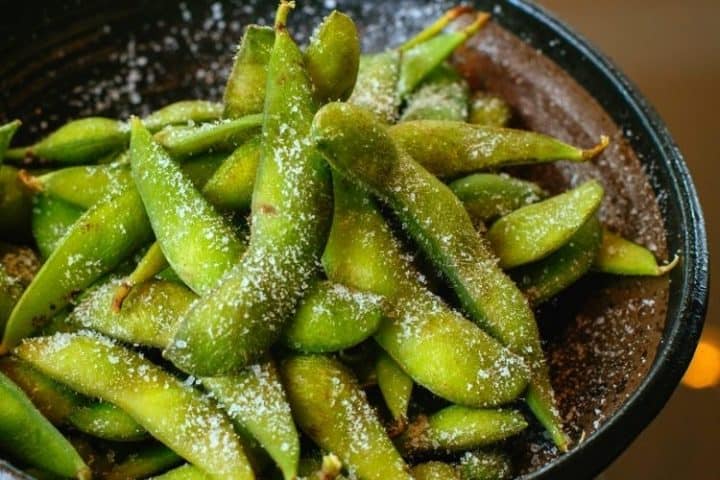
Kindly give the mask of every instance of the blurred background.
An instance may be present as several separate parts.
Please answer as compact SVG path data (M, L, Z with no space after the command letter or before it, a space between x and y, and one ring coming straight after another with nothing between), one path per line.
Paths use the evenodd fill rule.
M683 1L661 0L541 0L540 4L562 19L612 59L639 88L654 106L668 125L686 158L702 201L711 251L716 254L720 239L720 188L717 184L720 173L720 33L720 0L693 0ZM639 479L720 479L718 448L720 440L720 286L720 264L716 261L711 267L711 274L716 280L711 292L706 325L702 340L689 371L662 413L618 460L603 475L602 480Z

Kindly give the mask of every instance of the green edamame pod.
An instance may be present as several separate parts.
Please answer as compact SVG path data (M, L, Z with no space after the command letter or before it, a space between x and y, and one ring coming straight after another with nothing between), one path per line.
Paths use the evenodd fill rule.
M450 66L446 64L442 64L432 71L418 88L410 94L407 100L407 105L401 117L401 121L424 120L439 120L466 121L468 114L469 86L465 80Z
M250 209L257 169L260 159L262 146L260 136L256 136L237 148L222 164L205 185L203 189L203 194L208 200L212 204L221 211L230 211L243 212Z
M412 264L370 198L335 174L334 181L335 215L323 259L328 278L357 289L371 292L384 296L386 300L385 317L374 338L393 358L411 378L437 395L453 402L476 407L501 405L515 399L526 389L528 374L527 368L519 357L511 353L471 322L452 310L423 284L423 278Z
M6 159L21 160L25 158L37 159L44 163L53 163L71 165L91 162L103 156L124 148L127 142L127 125L117 120L103 117L90 117L72 121L59 128L39 142L29 147L20 147L11 149L6 152Z
M17 129L21 126L21 122L19 120L15 120L0 126L0 166L2 165L6 152L8 148Z
M236 118L263 112L267 79L267 66L275 38L275 34L272 28L258 25L248 25L240 43L224 93L224 116L228 118Z
M398 439L403 451L410 453L432 450L461 451L481 447L495 443L520 433L528 426L524 418L519 412L512 410L473 409L455 405L445 408L427 417L423 416L418 417Z
M155 140L173 157L178 158L209 151L225 151L234 149L257 133L261 125L262 119L262 114L256 114L234 119L220 120L206 123L196 126L167 126L154 135Z
M466 211L450 189L415 161L403 150L395 146L386 128L375 119L373 115L356 107L336 103L325 106L316 116L313 123L313 136L319 148L334 168L371 190L387 202L403 222L404 227L448 280L458 297L460 303L471 318L512 351L527 360L532 372L531 386L528 395L531 407L545 427L551 429L551 434L560 448L567 449L567 438L563 432L559 415L553 404L552 391L534 316L523 294L498 266L496 259L475 230Z
M440 177L454 177L490 168L496 168L504 166L565 160L580 162L594 158L607 146L609 139L603 135L599 144L587 150L579 149L548 136L528 131L489 127L456 122L429 120L420 120L409 122L404 122L390 128L390 134L394 141L416 161L433 174Z
M193 290L203 294L209 292L221 276L235 264L244 250L244 245L235 234L233 228L207 201L182 172L179 166L161 149L138 119L132 119L130 148L132 173L157 240L169 264L182 280Z
M387 353L381 352L378 356L375 366L378 386L389 410L396 423L396 429L400 431L404 430L407 419L407 412L412 392L413 381Z
M590 270L601 244L603 233L599 220L593 215L568 241L564 246L540 261L517 268L509 272L511 276L526 295L532 305L537 305L551 298L575 282Z
M147 438L147 431L130 416L115 405L102 402L92 404L72 410L67 421L80 431L99 438L114 441L135 441Z
M223 110L223 105L219 103L201 100L185 100L169 104L152 113L143 119L143 123L147 129L154 132L166 126L171 125L208 122L221 118Z
M292 349L307 353L324 353L337 351L353 347L366 339L376 331L382 319L381 298L377 295L351 290L342 285L329 282L318 282L308 293L299 306L295 316L283 333L283 342Z
M68 318L68 322L97 331L114 338L130 343L136 343L163 349L168 343L178 319L198 297L184 285L162 280L151 280L138 284L130 293L123 303L120 311L114 311L110 307L120 280L115 278L89 290Z
M487 238L499 259L501 268L510 268L539 260L560 248L576 233L599 208L605 191L598 181L591 180L569 191L518 209L496 221L487 232Z
M151 480L210 480L212 477L196 467L189 464L179 467L157 476L153 476Z
M535 183L511 177L506 174L487 174L479 173L458 179L448 185L453 192L463 203L471 218L476 221L487 222L495 219L500 216L506 215L519 208L539 201L548 195Z
M475 450L463 454L459 461L458 469L460 473L462 480L506 480L512 476L512 465L510 460L507 455L496 451L489 451Z
M35 198L32 214L32 229L34 238L42 259L48 259L58 245L61 240L83 214L83 209L64 201L44 194L39 194Z
M90 470L72 446L33 405L24 393L11 381L4 374L0 373L0 449L9 453L14 457L28 464L63 477L71 477L81 479L90 479Z
M49 376L88 396L97 397L114 404L126 411L152 435L181 456L217 478L254 479L246 456L228 418L199 392L189 387L139 354L124 348L105 338L89 334L57 334L51 337L38 337L26 340L16 348L16 354ZM81 362L84 368L73 368Z
M340 363L323 356L294 356L282 363L281 370L294 416L300 428L320 447L337 455L351 474L362 480L401 479L411 479L407 466L394 447L350 371Z
M321 104L329 101L346 100L353 91L358 73L358 64L360 56L360 41L356 26L350 17L335 10L327 16L314 32L305 53L305 64L315 89L315 99Z
M114 268L130 254L149 240L152 232L140 198L133 184L117 185L117 191L85 212L73 225L64 236L18 301L8 321L0 348L0 352L7 352L23 338L31 334L49 320L53 314L67 305L73 293L83 290Z
M164 445L157 444L146 447L136 453L132 453L124 460L111 468L103 477L106 480L125 480L143 478L176 466L182 463L182 458Z
M347 103L361 107L373 112L383 121L389 124L396 123L401 100L396 89L400 71L400 53L396 50L389 50L385 52L369 55L364 55L360 57L358 74L355 87Z
M501 97L487 92L478 91L473 94L470 104L469 123L491 127L505 127L510 121L512 114L510 107Z
M432 71L445 60L461 45L480 30L491 19L489 14L481 12L471 24L459 31L441 34L405 50L402 57L397 88L401 97L404 98L414 90L426 77Z
M411 472L414 480L462 480L462 479L456 469L452 466L446 463L437 461L431 461L425 463L419 464L412 467Z
M470 5L458 5L448 10L439 18L434 22L426 27L419 33L409 40L404 43L399 49L403 51L409 50L417 45L430 39L441 33L451 22L460 16L475 11Z
M605 229L602 236L602 243L592 266L594 270L599 272L620 275L653 276L660 276L672 270L680 260L677 255L670 263L660 266L652 252L646 248L609 231Z
M268 83L263 130L263 149L253 195L251 239L247 251L239 264L224 277L221 284L209 296L199 299L184 317L173 340L163 354L180 368L204 376L215 375L238 369L260 355L280 334L285 323L292 315L299 300L317 273L318 258L325 243L330 206L328 169L322 158L315 150L308 137L312 117L315 111L310 82L304 69L302 54L288 33L284 24L292 4L283 1L278 9L275 41L268 67Z
M274 460L283 473L285 480L296 479L300 450L299 439L288 402L276 368L272 361L264 361L233 374L225 376L203 378L202 383L213 395L221 406L240 427L258 441Z
M71 204L82 209L87 209L107 195L118 182L128 182L130 178L130 169L125 165L110 164L104 165L73 166L52 171L37 177L30 177L25 174L21 175L25 182L40 192Z
M30 190L24 186L18 175L19 171L14 167L7 165L0 165L0 240L24 243L29 239L32 207L32 198Z

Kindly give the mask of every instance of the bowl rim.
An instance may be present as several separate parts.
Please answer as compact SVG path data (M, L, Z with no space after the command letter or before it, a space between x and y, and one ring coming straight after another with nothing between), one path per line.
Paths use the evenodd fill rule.
M524 0L505 0L499 3L501 14L494 17L502 26L505 7L512 10L533 28L548 28L559 41L550 48L566 50L562 57L570 59L581 57L588 61L587 67L597 72L638 119L649 136L648 140L660 153L656 163L665 169L679 214L678 243L682 252L681 266L671 276L670 295L680 297L677 305L668 305L667 319L653 364L638 387L615 413L579 445L566 454L519 478L526 480L545 478L592 478L603 470L625 450L659 413L678 385L691 360L702 331L709 295L709 255L705 224L698 196L682 154L661 118L635 86L599 49L544 8ZM543 45L533 45L568 74L573 76L558 58ZM659 186L652 185L655 195L659 193ZM667 216L662 216L667 231Z

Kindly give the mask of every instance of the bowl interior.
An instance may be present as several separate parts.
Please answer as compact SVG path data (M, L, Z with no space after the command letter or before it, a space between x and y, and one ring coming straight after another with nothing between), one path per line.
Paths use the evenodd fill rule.
M676 251L683 255L683 264L666 279L590 276L537 312L560 408L577 446L572 453L559 458L536 428L513 443L513 450L527 478L590 478L612 460L660 410L687 365L702 322L706 293L707 251L697 199L680 156L659 120L618 73L587 45L539 9L519 2L477 2L478 6L493 12L495 21L454 58L473 85L501 93L515 109L517 124L581 145L592 145L602 133L612 137L612 147L591 164L561 164L516 170L557 192L591 178L600 179L607 192L601 215L607 227L649 247L663 260ZM121 117L144 114L171 101L189 98L219 99L244 25L251 22L270 23L275 2L123 2L100 1L38 5L41 15L24 13L10 26L0 72L0 117L22 119L26 125L16 139L25 143L71 118L90 115ZM366 52L397 44L453 4L446 0L427 3L420 0L385 2L303 0L292 18L291 31L303 42L320 17L334 7L350 12L360 27Z

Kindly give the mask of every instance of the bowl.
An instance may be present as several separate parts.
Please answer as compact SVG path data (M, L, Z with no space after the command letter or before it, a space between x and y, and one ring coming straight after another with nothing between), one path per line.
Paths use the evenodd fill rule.
M612 146L591 164L554 164L518 170L555 192L592 177L601 180L607 193L600 217L612 229L651 248L662 259L677 253L683 261L665 278L624 278L594 275L583 280L537 312L561 411L575 443L571 452L560 456L535 427L510 445L523 479L591 479L617 457L660 411L679 382L691 358L702 327L708 296L708 250L701 208L683 157L657 114L618 69L585 40L541 8L519 0L470 2L493 14L494 21L455 55L454 60L473 85L502 94L515 110L515 124L587 146L604 133L612 137ZM254 21L270 22L275 2L119 2L78 1L38 2L2 26L5 38L0 76L0 120L18 117L27 123L16 139L25 143L71 118L96 114L121 117L145 113L171 101L188 98L219 99L243 25ZM317 1L300 0L290 28L299 40L306 40L317 20L334 7L349 12L360 26L365 50L377 50L396 44L440 14L453 2L332 0ZM25 478L2 461L0 477Z

